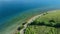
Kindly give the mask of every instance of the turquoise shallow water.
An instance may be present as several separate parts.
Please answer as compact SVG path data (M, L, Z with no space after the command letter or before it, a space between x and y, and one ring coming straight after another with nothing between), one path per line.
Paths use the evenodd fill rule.
M0 34L10 34L17 29L17 27L27 19L33 16L41 13L42 12L53 10L57 10L60 9L60 1L58 0L45 0L47 1L43 0L28 0L30 1L26 0L23 0L19 1L0 1L0 9L1 7L0 12ZM2 8L1 6L2 4Z

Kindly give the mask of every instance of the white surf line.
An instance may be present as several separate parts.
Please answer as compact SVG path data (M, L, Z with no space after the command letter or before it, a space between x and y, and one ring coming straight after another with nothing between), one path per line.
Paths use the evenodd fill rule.
M27 22L24 26L24 28L20 30L20 34L24 34L24 30L26 29L27 25L33 22L34 20L43 15L44 14L40 14L40 15L35 16L28 21Z

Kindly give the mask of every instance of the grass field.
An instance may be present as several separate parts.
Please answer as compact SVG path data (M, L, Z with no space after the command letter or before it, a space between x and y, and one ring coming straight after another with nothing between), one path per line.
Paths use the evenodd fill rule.
M43 13L43 15L38 18L33 22L29 25L28 26L25 31L25 34L60 34L60 10L56 10L54 11Z
M56 34L57 32L56 33L57 29L53 27L43 26L31 25L33 26L30 26L26 29L25 34Z

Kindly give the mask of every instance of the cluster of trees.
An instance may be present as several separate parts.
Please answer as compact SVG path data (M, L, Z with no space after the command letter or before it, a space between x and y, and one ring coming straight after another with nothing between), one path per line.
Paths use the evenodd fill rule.
M44 22L37 22L35 21L30 24L31 25L43 25L53 27L60 27L60 24L55 22L54 20L49 20L48 24Z

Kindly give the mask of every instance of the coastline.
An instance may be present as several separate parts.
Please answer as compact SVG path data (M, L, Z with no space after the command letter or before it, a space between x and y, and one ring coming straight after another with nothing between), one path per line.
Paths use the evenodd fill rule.
M23 27L20 31L19 30L20 34L24 34L24 30L27 28L28 24L32 23L34 20L43 15L51 12L52 11L47 11L49 12L45 12L41 14L34 16L28 20L26 24L22 26L24 26L24 29ZM58 10L53 10L53 12L56 12Z
M20 34L24 34L24 31L28 25L29 24L33 22L34 20L43 15L44 14L41 14L37 15L28 20L26 24L22 26L24 26L25 27L20 30Z
M38 16L38 15L33 16L31 18L28 18L28 23L32 19L34 20L33 18L35 17ZM15 30L18 28L18 24L17 27L13 27L16 28ZM40 13L39 15L41 15ZM49 12L49 11L48 11ZM44 13L45 13L45 12ZM42 13L43 14L43 13ZM27 19L26 20L27 20ZM13 25L14 26L14 25ZM15 25L16 26L16 25ZM9 31L10 32L10 31ZM5 33L6 33L6 32Z

